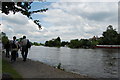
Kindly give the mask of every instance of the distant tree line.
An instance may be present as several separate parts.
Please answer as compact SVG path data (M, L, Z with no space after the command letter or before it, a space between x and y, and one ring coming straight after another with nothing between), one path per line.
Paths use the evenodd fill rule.
M53 39L45 42L45 46L54 47L60 47L61 45L61 41L60 37L55 38L57 39Z
M39 46L44 46L44 44L36 42L32 42L32 45Z
M62 41L62 43L60 37L58 37L55 39L50 40L45 42L45 46L54 47L69 46L67 47L74 48L93 48L97 45L120 45L120 33L116 33L118 32L114 29L113 29L112 25L109 25L107 28L107 30L103 32L102 37L98 37L100 38L94 36L93 38L87 39L79 39L81 40L78 39L70 40L70 42L68 42Z
M85 39L78 39L70 40L70 42L66 41L61 41L60 37L58 37L56 38L45 42L45 44L40 43L36 42L33 42L32 45L39 46L43 45L41 46L55 47L62 47L66 46L72 48L93 48L97 45L120 45L120 33L116 33L118 32L114 29L113 29L112 25L109 25L106 30L106 32L105 30L102 34L102 37L98 37L94 36L93 38ZM2 44L5 45L8 40L9 40L5 33L3 31L2 33L1 31L0 36L2 40ZM20 38L16 40L18 40L18 41L22 39L23 38Z

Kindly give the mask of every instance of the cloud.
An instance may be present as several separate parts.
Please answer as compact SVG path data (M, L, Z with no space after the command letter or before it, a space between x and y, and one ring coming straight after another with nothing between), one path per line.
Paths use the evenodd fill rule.
M120 0L45 0L48 2L118 2Z
M6 16L4 13L2 16L2 20L4 20L8 21L8 22L13 24L14 23L20 25L18 24L23 24L23 25L27 23L28 23L28 20L25 15L24 17L22 14L16 13L14 16L13 13L10 13L10 14ZM20 15L17 17L15 17L15 15ZM20 16L22 17L19 17Z
M45 31L39 31L38 26L36 24L35 25L33 21L29 19L25 16L20 13L16 13L15 15L11 13L8 15L2 14L2 19L3 17L2 22L2 24L0 29L8 35L11 40L14 35L18 37L16 38L19 38L23 36L24 35L28 36L26 37L28 38L32 41L39 41L40 40L40 36L43 34L41 33Z
M45 13L44 14L46 17L43 18L43 21L47 23L48 22L54 25L50 26L49 25L48 31L50 31L55 35L61 36L64 39L62 40L66 40L66 38L66 37L70 37L68 38L67 39L70 40L72 38L89 38L95 35L101 36L99 35L101 35L103 31L105 31L107 26L111 24L117 29L117 21L118 13L117 9L118 9L117 3L105 3L107 2L101 3L95 2L91 3L87 3L77 2L79 3L73 2L56 2L58 3L53 3L50 5L50 9Z
M65 12L65 13L61 15L64 15L66 13L73 15L79 15L83 17L84 18L86 18L90 20L96 20L94 21L98 20L99 21L106 20L106 18L113 17L113 18L115 17L116 19L117 15L117 12L118 8L116 7L118 7L117 3L113 3L107 2L109 3L103 2L100 3L96 2L89 3L85 2L87 3L77 2L79 3L74 2L70 3L72 2L68 2L64 3L63 2L59 3L54 3L50 6L55 10L53 12L51 11L53 14L56 10L56 12L60 13L60 9L62 13Z
M112 25L117 29L117 25L118 9L117 3L113 3L103 2L99 3L95 2L90 3L78 2L57 2L53 3L50 3L48 6L49 10L47 12L40 14L41 16L40 16L36 18L40 18L42 24L45 24L43 25L42 26L42 30L39 30L37 25L34 24L33 21L32 21L25 16L20 13L16 13L14 16L11 12L9 15L2 14L2 25L0 28L3 31L10 37L11 40L14 35L15 35L19 38L25 35L32 41L43 42L51 39L60 36L62 40L65 40L70 41L68 40L79 38L77 39L86 38L90 38L94 36L101 36L102 32L105 31L107 26L111 24Z

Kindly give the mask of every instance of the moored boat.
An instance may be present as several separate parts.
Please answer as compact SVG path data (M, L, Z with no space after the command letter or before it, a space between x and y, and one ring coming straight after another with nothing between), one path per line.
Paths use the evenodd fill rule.
M96 45L96 48L120 48L120 45Z

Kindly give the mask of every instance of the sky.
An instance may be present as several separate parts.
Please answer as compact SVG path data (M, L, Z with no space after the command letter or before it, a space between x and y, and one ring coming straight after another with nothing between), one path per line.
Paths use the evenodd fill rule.
M37 10L43 8L48 8L48 11L43 13L39 13L32 15L33 19L39 19L41 22L42 28L43 29L39 30L38 26L34 24L32 20L29 19L25 16L20 13L16 13L16 14L11 13L8 15L7 15L0 13L0 14L2 18L2 24L0 28L0 30L4 32L8 35L9 39L12 39L13 36L15 36L18 38L23 37L21 36L26 35L28 39L33 42L39 42L43 43L48 40L51 40L52 38L56 38L59 36L62 40L63 41L69 41L72 39L91 38L94 36L98 36L98 37L102 36L103 31L105 31L107 27L107 26L112 25L118 32L118 2L74 2L65 1L67 2L58 2L52 1L54 2L47 1L49 2L33 2L31 6L32 6L31 11L33 10Z

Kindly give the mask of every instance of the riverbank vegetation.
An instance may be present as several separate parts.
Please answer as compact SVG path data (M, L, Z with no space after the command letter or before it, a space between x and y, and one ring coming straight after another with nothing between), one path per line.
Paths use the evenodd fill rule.
M53 39L45 42L45 46L54 47L60 47L61 45L61 41L60 37L55 38L57 39Z
M97 45L120 45L120 33L117 32L115 28L114 30L112 25L109 25L106 30L107 31L105 31L102 33L102 37L93 36L92 38L86 39L74 39L69 41L71 42L66 41L62 41L60 37L58 37L56 38L45 42L45 44L40 43L36 42L34 42L31 44L37 46L41 46L56 47L65 47L66 46L72 48L93 48ZM8 38L5 33L2 32L1 35L2 33L2 40L3 46L8 40ZM18 40L20 40L19 38Z
M44 44L36 42L31 42L32 45L37 46L44 46Z
M64 46L62 47L67 46L71 48L93 48L97 45L120 45L120 41L119 43L120 39L120 33L117 33L116 29L113 29L112 25L109 25L106 30L106 32L105 30L102 34L102 37L93 36L93 38L85 39L78 39L70 40L70 42L68 42L62 41L62 43L60 37L58 37L55 39L50 40L45 42L45 46L54 47L59 47Z

